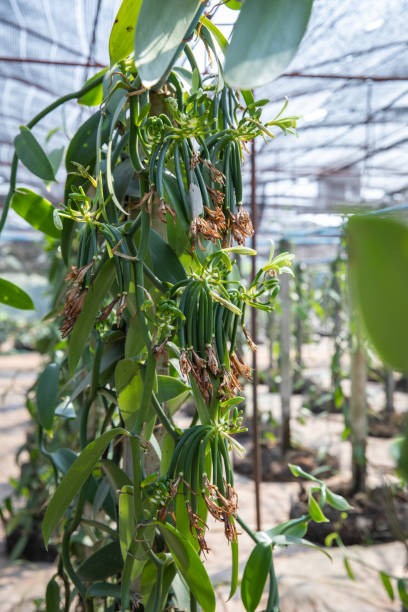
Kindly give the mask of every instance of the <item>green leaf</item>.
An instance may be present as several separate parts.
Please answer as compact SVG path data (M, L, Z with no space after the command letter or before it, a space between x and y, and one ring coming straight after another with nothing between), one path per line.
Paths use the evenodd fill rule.
M247 612L255 612L261 598L272 561L272 548L269 542L259 542L254 548L246 564L243 575L241 585L241 598Z
M125 472L115 463L111 460L107 459L102 459L100 463L103 470L106 474L109 480L114 491L122 489L123 486L127 485L131 486L132 482Z
M313 520L317 523L325 522L329 522L329 521L325 516L322 511L319 505L311 493L310 492L309 499L309 507L308 505L309 512Z
M134 45L135 29L139 14L140 8L142 4L142 0L123 0L115 19L111 32L109 40L109 52L111 65L118 62L132 53Z
M11 201L11 206L15 211L18 214L33 227L54 238L60 238L61 234L60 230L55 227L53 216L55 209L49 201L31 190L24 188L20 188L14 192Z
M55 464L57 468L62 474L66 474L69 469L77 458L77 454L71 449L67 448L60 448L59 450L52 453L51 454L52 459Z
M131 359L122 359L117 365L115 371L115 384L118 396L118 401L121 414L127 428L132 430L137 418L137 414L139 410L143 393L143 382L139 365Z
M181 535L172 525L161 523L157 523L158 526L174 559L176 566L188 585L199 604L206 612L215 612L215 608L216 604L214 591L207 573L201 560L192 546L183 535Z
M114 276L114 262L109 259L103 266L98 273L94 282L89 289L87 294L80 314L75 324L70 337L68 357L68 365L71 373L74 373L83 351L87 343L89 335L93 327L97 315L103 305L103 301L107 294L112 284Z
M292 464L288 464L288 466L292 473L295 477L302 477L306 479L317 483L322 484L322 481L311 475L305 471L299 466Z
M123 565L123 561L121 553L120 545L118 541L113 541L99 549L84 560L77 569L77 573L80 579L84 581L90 581L103 580L121 571Z
M234 26L230 44L226 53L225 68L225 79L231 87L242 89L249 89L265 85L275 79L283 73L294 56L305 32L311 12L313 0L292 0L289 8L287 0L245 0L240 13Z
M103 82L98 83L98 84L77 100L79 104L87 106L95 106L100 105L103 100ZM89 85L93 82L97 80L100 76L106 73L107 69L106 67L88 79L84 85L84 86Z
M328 504L338 510L343 511L351 510L353 508L344 497L338 494L333 493L330 489L326 488L326 500Z
M332 561L332 556L323 548L303 538L284 534L279 535L272 535L270 538L270 543L279 546L288 546L292 544L296 544L299 545L316 550L324 554Z
M172 0L172 2L164 2L160 0L150 0L142 3L136 27L135 38L135 63L145 87L150 88L156 84L171 66L171 62L176 60L176 52L189 30L191 24L201 4L201 0Z
M383 585L391 601L394 601L395 595L394 597L394 592L392 584L389 575L385 572L380 570L379 575L380 577Z
M64 155L65 147L61 146L63 147L56 148L54 149L50 152L48 157L50 162L53 169L54 175L56 175L61 165Z
M158 375L158 392L157 396L160 403L165 402L177 397L181 394L187 391L191 391L190 387L185 384L180 380L174 377L169 376L165 375Z
M127 435L127 431L122 428L116 428L106 432L87 446L76 459L60 483L49 503L43 520L42 529L45 545L47 546L50 537L57 525L77 493L84 484L91 473L96 463L109 443L118 435Z
M60 589L58 583L53 576L48 583L46 590L46 612L57 612L60 608Z
M408 309L408 285L407 281L408 259L408 226L393 219L381 218L375 215L369 216L354 216L349 220L347 233L349 248L349 263L352 297L371 342L383 361L393 369L408 372L408 327L406 323L406 316Z
M228 0L225 4L227 7L233 10L240 10L242 7L242 0Z
M397 586L398 592L400 599L403 604L405 609L408 609L408 595L405 584L406 580L400 577L397 581Z
M231 549L231 560L232 558L231 569L230 591L228 599L229 600L232 598L236 591L238 585L239 579L239 559L238 542L238 538L230 543Z
M152 260L153 270L156 275L160 280L174 284L177 282L186 278L186 272L172 248L167 244L155 230L151 229L149 239L149 249Z
M208 29L214 37L223 53L225 54L227 50L228 46L228 42L224 35L214 23L204 16L200 18L202 22Z
M351 568L351 566L349 561L345 556L343 560L344 561L344 565L349 578L354 581L356 580L356 578Z
M25 310L35 309L34 305L29 295L25 292L19 287L13 283L5 279L0 278L0 302L9 306L20 309Z
M123 559L125 560L132 541L135 534L136 523L134 499L133 490L133 486L125 485L120 489L119 504L119 532L120 546Z
M16 137L14 141L15 149L17 155L20 160L27 168L31 172L45 181L55 181L55 175L51 163L43 149L34 136L29 128L23 125L24 126L20 126L20 132Z
M49 363L39 377L36 386L36 399L38 412L39 422L45 429L50 430L52 429L55 408L57 404L57 399L59 383L59 377L60 369L58 364L54 363Z
M91 597L112 597L116 599L120 600L121 594L121 590L119 585L105 582L96 582L89 587L87 594Z
M308 525L306 520L306 515L302 515L304 516L294 519L292 519L277 525L274 527L266 531L269 537L284 534L289 536L298 537L302 538L306 533Z

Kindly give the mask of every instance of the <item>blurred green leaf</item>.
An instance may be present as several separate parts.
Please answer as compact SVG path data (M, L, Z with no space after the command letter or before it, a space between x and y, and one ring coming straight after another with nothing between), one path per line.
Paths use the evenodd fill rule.
M408 226L393 219L387 219L374 215L366 216L354 216L349 220L347 232L349 252L349 263L352 297L371 342L383 361L395 370L408 372L408 326L406 321L408 308Z
M380 570L379 574L383 585L391 601L394 601L395 598L394 593L393 587L389 576L386 572Z
M120 545L118 541L113 541L98 549L81 563L77 570L78 575L81 580L89 582L99 580L103 580L121 571L123 565L123 561L121 553Z
M241 89L250 89L265 85L275 79L283 73L294 56L305 32L311 12L313 0L292 0L289 8L287 0L245 0L237 20L234 26L230 44L226 53L225 68L225 79L230 86Z
M60 589L58 583L53 576L47 584L46 593L46 612L57 612L60 608Z
M322 511L319 505L311 493L310 492L309 499L309 504L308 506L309 512L312 518L316 523L329 522L329 521L325 516Z
M36 398L39 422L46 430L51 430L54 418L54 413L57 402L60 368L58 364L54 363L49 363L39 377L36 386Z
M34 305L29 295L19 287L13 283L5 279L0 278L0 303L2 303L12 307L24 310L28 310L35 309Z

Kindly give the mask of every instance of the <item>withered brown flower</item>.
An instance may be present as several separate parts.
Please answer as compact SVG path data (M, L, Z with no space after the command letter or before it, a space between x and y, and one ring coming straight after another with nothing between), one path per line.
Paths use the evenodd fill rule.
M241 205L236 214L230 213L230 222L231 230L233 237L240 246L245 244L246 237L249 237L253 235L254 231L253 225L247 211Z
M249 345L252 351L253 352L255 352L257 350L257 346L254 342L245 326L246 325L242 325L242 329Z

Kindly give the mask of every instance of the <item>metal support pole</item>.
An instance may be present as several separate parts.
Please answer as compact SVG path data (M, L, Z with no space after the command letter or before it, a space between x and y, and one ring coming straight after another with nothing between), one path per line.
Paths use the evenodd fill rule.
M257 531L261 530L260 488L261 478L261 460L259 438L258 415L257 376L257 354L255 350L252 354L252 359L253 379L252 383L253 393L253 412L252 416L253 426L253 470L255 485L256 521ZM254 229L254 233L252 237L252 248L256 251L256 238L258 217L256 195L256 153L254 139L251 143L251 213ZM254 342L257 343L257 310L251 307L251 335ZM257 266L257 258L252 256L251 283L255 277Z
M365 351L362 342L360 331L357 327L355 341L355 345L352 350L351 361L351 388L350 411L351 436L352 450L352 482L351 491L352 493L364 491L366 487L366 447L368 426L367 417L366 390L367 371Z
M393 371L388 368L385 373L385 388L386 400L385 411L391 413L395 411L394 404L394 398L395 382L394 378Z

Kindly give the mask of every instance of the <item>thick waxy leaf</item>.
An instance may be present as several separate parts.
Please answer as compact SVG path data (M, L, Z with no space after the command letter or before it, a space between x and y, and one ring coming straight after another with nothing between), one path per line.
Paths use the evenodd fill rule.
M269 571L272 560L272 549L270 544L266 542L259 542L253 550L248 560L244 570L241 586L241 598L247 612L254 612L259 604Z
M158 392L157 397L161 403L168 401L176 397L185 392L190 390L190 388L180 380L176 378L170 376L164 375L158 375Z
M395 220L371 216L354 216L349 220L347 233L349 246L349 264L352 295L356 307L361 316L364 327L375 349L383 361L396 370L408 372L408 326L406 320L408 309L408 226Z
M307 530L307 523L305 519L307 515L302 515L304 516L284 522L266 531L267 535L270 537L283 534L296 537L303 537Z
M103 85L101 81L100 83L96 84L92 89L78 99L78 103L87 106L96 106L102 103L103 97ZM105 68L99 72L86 81L84 85L89 85L96 80L108 70Z
M59 379L59 373L60 369L58 364L54 363L50 363L41 374L37 382L36 389L36 399L38 411L38 416L40 424L47 430L51 430L54 417L54 413L57 402Z
M118 541L114 541L102 547L83 561L77 570L78 575L81 580L90 581L103 580L115 574L121 570L123 566L123 560L121 554L120 546Z
M97 275L95 281L89 289L83 305L82 310L75 324L70 337L68 359L68 364L71 372L74 372L88 339L98 313L101 309L103 305L103 301L107 294L112 284L114 276L114 264L112 260L108 260L104 265Z
M333 507L338 510L343 511L351 510L353 508L344 497L338 494L333 493L330 489L326 489L326 499L327 503Z
M140 8L142 4L142 0L123 0L115 19L111 32L109 40L109 52L111 65L118 62L132 53L134 47L135 29L139 14Z
M149 248L153 266L153 270L160 280L171 283L175 283L186 278L186 272L172 248L167 244L155 230L151 230L149 240Z
M127 475L117 464L110 460L106 459L102 459L100 463L103 470L106 474L109 480L114 491L119 490L126 485L132 486L132 482Z
M322 511L319 505L311 493L309 496L309 504L308 506L309 512L313 520L318 523L325 522L329 522L329 521L325 516Z
M225 79L231 87L242 89L249 89L267 84L283 73L294 56L306 29L311 12L313 0L292 0L289 6L287 0L245 0L233 30L231 41L226 53L225 68Z
M127 435L127 431L122 428L116 428L106 432L101 436L89 444L76 459L62 480L50 501L45 514L42 526L42 530L45 544L48 545L49 538L72 501L91 473L96 463L109 443L118 435Z
M156 523L160 530L173 557L177 567L187 583L203 610L207 612L214 612L216 606L214 591L207 573L202 562L194 549L188 541L175 528L168 524Z
M20 160L31 172L45 181L51 181L55 180L54 171L50 161L45 152L32 133L30 129L25 126L20 126L20 132L16 137L14 141L15 149L17 155Z
M135 528L136 524L134 500L133 490L133 486L125 485L120 489L119 504L119 532L120 546L123 559L125 560L132 541L135 534Z
M25 292L19 287L13 283L5 279L0 278L0 303L2 303L12 307L24 310L28 310L35 309L34 305L29 295Z
M139 365L130 359L123 359L117 365L115 371L115 383L118 395L118 401L121 414L127 428L131 430L135 423L143 394L143 382Z
M13 195L11 201L11 207L34 228L41 231L50 236L55 238L59 238L61 234L60 230L55 225L53 215L55 209L49 201L31 190L23 188L19 188Z
M60 609L60 589L58 584L54 577L52 577L47 586L46 591L46 612L54 612Z
M135 36L135 62L144 85L149 88L156 84L170 66L180 44L185 37L200 6L202 0L172 0L172 2L164 2L160 0L145 0L142 5L137 22Z

